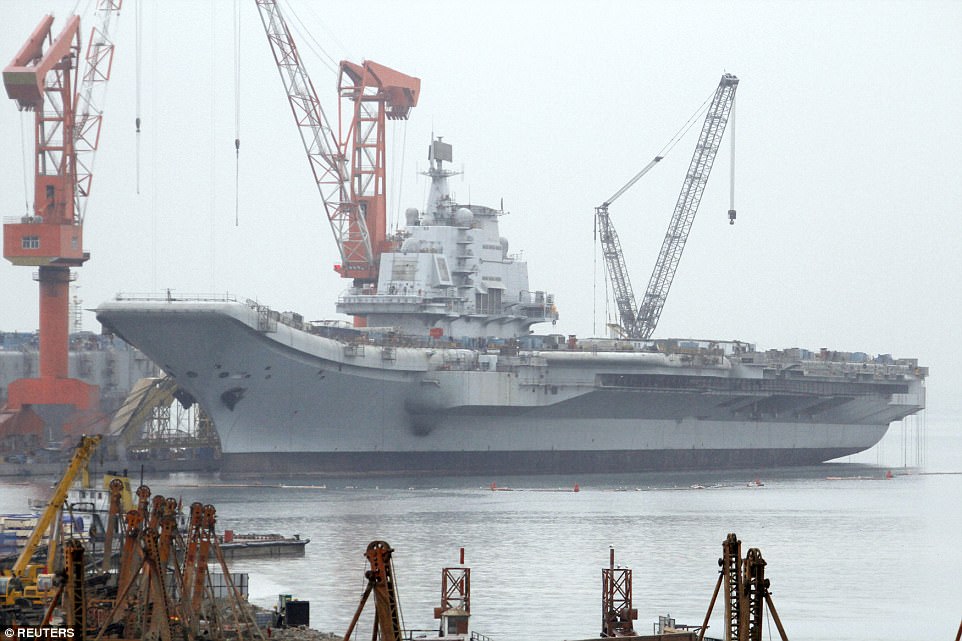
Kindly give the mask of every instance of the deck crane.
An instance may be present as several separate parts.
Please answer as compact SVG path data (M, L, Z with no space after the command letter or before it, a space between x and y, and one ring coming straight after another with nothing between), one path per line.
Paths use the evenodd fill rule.
M80 18L71 15L57 38L52 33L53 15L45 16L2 74L7 95L16 102L21 111L34 111L35 159L33 211L4 226L3 256L15 265L36 267L40 290L40 377L15 380L8 386L8 406L15 410L24 406L67 405L79 410L95 410L100 402L97 387L68 376L69 283L72 279L71 267L81 267L90 257L83 249L83 219L93 174L93 159L98 146L102 120L103 90L110 75L114 48L109 36L111 20L119 14L123 0L99 0L86 53L84 71L80 74Z
M340 62L338 86L340 100L338 129L334 130L327 119L279 6L277 0L255 0L323 203L340 252L341 264L336 268L343 278L353 278L356 285L376 282L380 254L392 246L387 237L385 188L385 120L407 119L411 108L416 106L420 89L420 80L371 61L365 61L359 65L345 61Z
M664 158L658 155L625 185L595 210L596 233L600 240L619 315L621 329L628 338L646 340L650 338L656 327L676 271L726 126L733 103L739 78L726 73L722 77L707 111L706 117L667 231L641 305L637 306L619 239L608 213L608 207ZM733 219L734 210L728 214Z

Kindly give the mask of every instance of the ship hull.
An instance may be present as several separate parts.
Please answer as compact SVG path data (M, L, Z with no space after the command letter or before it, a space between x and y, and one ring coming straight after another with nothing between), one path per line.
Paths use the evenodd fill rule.
M809 389L789 381L766 381L754 370L736 371L723 363L682 366L660 355L571 353L522 355L482 369L476 352L462 349L352 345L266 320L263 311L240 303L107 303L98 310L100 321L154 359L212 416L221 439L224 476L399 474L493 474L626 472L809 465L868 449L883 437L889 424L921 408L916 381L894 382L883 386L825 383Z
M222 478L304 477L405 476L483 476L490 475L636 473L665 472L692 470L755 469L814 465L860 451L865 448L746 448L722 450L664 450L630 451L613 450L548 452L540 451L450 452L359 452L341 453L319 452L243 453L225 454L221 469Z

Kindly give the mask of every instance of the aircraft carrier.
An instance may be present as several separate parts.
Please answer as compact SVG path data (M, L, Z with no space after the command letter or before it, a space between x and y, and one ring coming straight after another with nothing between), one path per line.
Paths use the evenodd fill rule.
M449 148L433 145L432 189L425 210L408 209L406 227L394 240L395 250L381 253L377 281L349 289L337 302L339 312L366 319L367 328L335 322L309 322L293 312L280 313L253 301L166 295L119 295L96 310L105 328L143 351L193 397L213 419L222 441L222 475L476 474L632 472L659 470L808 465L859 452L880 441L890 424L923 409L925 369L916 360L821 349L759 350L751 343L707 340L627 340L532 334L530 327L559 318L553 294L529 288L526 263L512 254L498 227L499 209L455 203L447 188Z

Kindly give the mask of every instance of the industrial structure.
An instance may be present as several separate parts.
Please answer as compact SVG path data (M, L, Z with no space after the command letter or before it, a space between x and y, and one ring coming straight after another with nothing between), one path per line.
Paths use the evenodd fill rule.
M532 327L559 319L554 295L530 286L527 267L499 231L501 209L457 202L449 189L453 146L437 137L429 146L431 184L424 209L407 208L404 229L384 236L384 128L389 119L407 117L419 94L420 81L371 62L339 65L337 130L326 117L277 2L257 0L262 22L341 256L338 272L353 283L339 298L335 308L355 321L307 321L295 312L279 313L258 302L227 297L120 294L96 310L103 327L149 354L220 425L231 425L221 432L222 474L241 476L364 473L466 474L524 470L531 473L622 472L686 468L807 465L862 451L880 441L891 423L923 409L925 369L915 360L829 350L763 350L743 341L652 338L731 111L738 78L725 73L714 95L644 301L636 312L622 253L606 209L622 190L599 208L598 222L612 274L618 275L625 338L585 340L559 334L535 334Z
M638 617L638 611L632 606L632 570L628 568L615 566L615 550L611 547L609 558L609 567L602 570L602 627L600 636L604 638L617 637L631 637L636 635L633 624Z
M7 94L21 110L34 112L34 180L33 211L19 218L4 218L4 257L15 265L36 267L40 291L40 357L39 376L11 381L7 391L7 408L14 412L29 407L47 424L59 429L66 424L82 422L88 427L104 421L99 412L99 390L93 385L68 375L68 345L71 268L82 266L90 256L83 248L83 220L93 176L93 158L99 143L105 85L109 78L114 49L109 34L112 21L119 13L123 0L99 0L96 25L91 32L85 54L81 55L80 18L72 15L56 38L52 34L53 16L46 15L2 74ZM80 74L82 57L85 69Z
M233 582L216 528L216 508L196 502L190 505L187 519L182 515L181 500L151 494L150 488L143 485L136 489L136 503L125 511L125 480L116 477L109 482L110 496L98 558L94 532L63 534L63 545L56 545L62 536L55 532L50 535L50 546L45 557L37 558L39 540L61 520L69 488L86 466L102 438L98 436L83 437L18 559L0 579L0 625L17 626L49 625L55 609L63 613L63 623L87 639L148 638L169 641L176 639L263 639L263 634ZM224 591L217 591L211 579L210 565L219 569Z
M619 315L620 334L629 339L649 340L656 328L685 246L727 124L734 101L739 78L727 73L722 76L709 107L688 169L641 305L637 306L620 241L609 215L608 207L664 158L659 154L626 184L595 209L595 232L600 241L608 276ZM729 210L729 222L734 222L736 213L733 208Z
M342 60L339 69L338 91L340 98L337 129L331 128L280 8L275 0L256 0L263 24L329 221L340 253L341 261L338 270L342 277L354 279L356 285L376 282L380 254L395 247L387 235L385 185L385 144L386 120L406 119L418 100L420 80L371 61L357 64Z
M743 559L741 555L741 542L734 533L730 533L723 542L723 555L718 561L720 572L698 639L704 639L704 634L720 590L724 590L725 608L725 641L762 641L766 605L782 641L787 641L787 637L772 600L769 589L770 581L765 578L765 562L759 549L751 547Z
M459 566L442 568L442 574L440 607L435 608L434 617L440 621L439 636L460 637L467 638L471 633L470 628L471 606L471 567L465 567L464 548L460 548ZM472 639L478 638L475 634Z
M392 560L393 550L388 543L381 541L373 541L368 545L365 556L371 568L364 573L367 583L357 608L343 639L350 639L370 596L374 595L375 620L372 637L384 641L402 641L404 637L403 625L400 616L400 608Z
M133 385L123 404L115 412L106 433L109 437L110 460L123 460L130 463L166 461L168 469L176 470L175 462L180 461L185 469L215 469L220 449L219 438L211 420L189 395L184 393L170 376L142 378Z
M24 599L28 602L42 603L52 588L52 582L44 583L41 575L45 574L49 575L53 568L57 554L58 529L61 523L60 517L70 488L77 476L86 469L93 453L100 443L101 438L97 436L89 436L81 439L66 470L55 487L50 498L19 555L11 568L0 577L0 593L4 600L4 605L10 606L16 603L18 599ZM47 561L43 563L34 563L34 557L41 540L51 528L55 529L49 537L49 547L46 554Z

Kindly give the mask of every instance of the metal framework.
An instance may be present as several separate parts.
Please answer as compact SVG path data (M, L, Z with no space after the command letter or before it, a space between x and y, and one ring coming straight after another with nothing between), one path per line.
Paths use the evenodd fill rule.
M8 389L9 406L15 410L27 404L67 404L83 410L96 408L100 400L96 387L68 377L68 339L70 319L69 284L73 278L69 268L82 266L90 256L83 249L83 216L90 190L94 154L99 143L104 89L110 73L114 48L108 36L112 18L118 14L123 0L98 0L96 25L92 31L85 58L86 65L83 75L79 76L80 44L80 17L71 15L57 38L52 35L53 16L45 16L9 65L2 72L7 95L16 101L20 110L34 112L35 146L34 197L32 214L4 224L4 257L16 265L37 267L40 296L40 378L18 379Z
M630 336L636 326L636 314L637 304L631 283L628 274L623 252L619 238L609 216L607 203L595 209L595 233L601 244L603 257L605 261L608 278L611 284L616 305L619 313L620 325L623 331Z
M748 610L744 606L744 598L742 592L741 542L737 538L734 533L730 533L723 543L723 552L722 563L726 598L725 607L725 641L739 641L739 632L744 626Z
M739 80L733 74L723 74L706 116L705 120L654 269L637 315L638 333L641 339L649 339L657 325L682 254L729 117Z
M372 638L388 641L403 641L403 630L400 618L400 608L394 575L392 558L393 550L386 541L373 541L368 545L365 555L370 565L370 569L364 573L368 582L355 613L343 638L350 640L368 598L373 592L375 603L375 622Z
M470 579L471 569L464 566L464 548L460 548L460 567L446 567L442 569L442 576L440 600L440 606L434 609L434 619L440 619L440 637L449 634L467 636L469 632L469 622L471 614Z
M764 618L764 609L767 605L782 641L787 641L787 637L769 592L770 583L765 577L765 562L758 548L749 549L745 558L741 558L741 543L733 532L723 542L723 556L719 559L720 573L698 638L703 640L718 593L724 584L725 594L725 641L762 641Z
M203 638L226 639L264 638L242 600L231 578L216 532L216 508L196 502L191 504L189 522L184 531L179 526L180 501L174 498L151 494L150 487L142 486L137 489L138 507L127 512L124 543L120 556L116 599L99 599L99 604L88 603L100 623L95 639L112 638L122 626L121 637L166 640ZM223 612L210 579L209 564L219 564L228 591L227 612ZM84 638L94 638L92 633Z
M470 568L462 567L451 567L442 569L441 610L445 611L453 609L461 609L470 614Z
M654 332L666 300L726 126L734 100L738 79L730 74L724 74L712 99L666 234L641 305L637 306L620 242L608 213L608 206L664 158L658 155L625 185L595 210L596 234L600 240L609 279L611 283L623 333L629 338L647 340Z
M345 157L340 152L336 133L331 127L321 106L316 91L300 57L295 43L277 2L273 0L256 0L262 21L300 135L321 197L344 264L372 260L370 241L363 218L358 217L350 197L349 172Z
M630 336L636 325L636 316L637 304L628 273L620 241L608 212L608 207L657 164L663 157L658 155L625 185L603 203L595 209L595 235L601 244L608 276L611 283L622 329Z
M611 549L609 567L602 569L602 628L600 636L604 638L613 637L630 637L636 634L633 628L633 620L637 619L637 610L632 607L632 570L628 568L614 567L614 549Z
M364 220L372 241L373 262L366 266L350 266L341 272L343 276L368 281L376 280L376 269L380 254L388 249L385 188L386 146L386 120L407 119L418 98L421 81L371 61L365 61L360 65L343 60L340 64L339 85L339 120L343 123L346 111L351 113L351 120L341 146L351 157L351 196Z
M339 92L342 98L352 101L350 124L345 139L338 139L344 123L338 122L338 132L331 127L322 108L315 89L299 54L294 40L276 0L256 0L264 28L302 140L317 187L340 252L341 264L338 270L342 276L362 283L376 281L378 257L386 240L386 209L384 201L385 154L384 149L384 119L403 119L417 102L420 81L371 62L358 65L342 61L340 69Z
M76 97L75 122L74 129L76 164L75 212L79 223L83 222L92 181L95 153L98 149L103 116L106 88L110 76L115 48L110 36L111 24L121 11L123 0L99 0L95 14L97 23L92 27L85 56L85 65L80 86Z
M59 517L67 496L68 491L77 475L90 461L94 451L100 443L102 438L98 435L82 437L66 470L55 488L47 505L44 509L24 547L11 569L11 576L18 578L23 577L43 535Z

